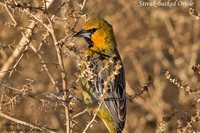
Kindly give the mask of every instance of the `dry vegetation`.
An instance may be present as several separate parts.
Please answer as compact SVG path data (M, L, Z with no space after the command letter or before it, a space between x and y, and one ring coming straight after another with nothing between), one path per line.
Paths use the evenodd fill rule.
M81 96L79 83L77 82L78 74L76 62L79 54L86 46L84 41L80 39L74 40L73 36L74 32L80 30L82 25L87 17L102 17L109 21L113 26L117 41L119 45L119 50L125 67L127 83L128 107L127 122L123 133L130 133L179 132L195 133L200 132L200 42L200 21L198 11L200 12L200 3L194 1L193 7L138 7L138 0L83 0L23 0L19 1L11 0L1 0L0 3L0 132L61 132L82 132L87 127L87 132L94 132L98 133L107 132L102 122L97 117L95 122L91 123L93 115L87 112ZM86 125L90 122L89 126Z

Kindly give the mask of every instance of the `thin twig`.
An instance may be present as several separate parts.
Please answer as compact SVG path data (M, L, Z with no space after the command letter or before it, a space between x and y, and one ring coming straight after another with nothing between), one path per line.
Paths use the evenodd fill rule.
M190 15L194 17L198 20L200 19L200 15L199 14L195 9L191 8L189 10Z
M63 60L62 51L61 47L60 47L56 37L55 34L53 26L53 24L49 18L48 17L49 23L49 25L46 24L36 16L34 14L30 13L29 13L32 17L43 25L50 33L53 39L54 45L56 50L58 62L60 68L61 74L62 83L63 91L64 94L63 97L64 100L67 99L68 95L67 97L67 85L66 74ZM70 133L70 121L71 121L70 119L69 108L68 106L63 104L64 108L65 106L66 122L66 132L69 133Z
M18 89L14 87L8 85L8 84L0 82L0 86L4 86L5 88L10 90L14 92L18 95L26 96L24 95L26 95L32 98L33 98L38 101L44 100L49 101L55 103L60 103L58 104L62 105L64 101L59 97L51 93L46 93L38 95L39 94L35 94L29 91L27 91L23 89Z
M88 111L88 109L84 109L84 110L78 113L73 116L72 115L72 119L74 119L80 116L81 115L82 115Z
M29 25L26 27L28 27L26 31L25 32L26 37L24 36L22 37L13 53L12 54L4 64L1 68L0 71L0 80L4 78L8 71L15 61L21 54L24 50L24 46L27 45L27 39L30 40L30 38L31 38L33 34L32 32L35 27L36 27L37 23L35 21L31 21ZM47 9L57 0L46 0L46 7ZM0 3L1 4L5 5L5 3ZM10 6L11 8L11 5L7 5Z
M51 133L56 133L56 132L44 127L40 127L31 123L26 122L15 118L5 114L1 112L0 113L0 117L2 117L16 123L29 127L35 129L42 131L48 132Z
M53 78L49 71L49 69L48 69L46 64L45 63L45 62L42 57L40 53L37 52L36 48L32 45L30 45L31 49L33 50L40 60L43 68L47 74L49 78L52 83L56 88L57 92L61 92L60 91L55 80Z
M200 88L194 88L186 84L182 81L177 79L176 77L172 77L171 73L168 71L166 71L165 74L165 78L167 79L176 86L181 89L184 89L184 91L189 93L190 94L194 93L199 94L200 94Z
M29 45L31 41L32 40L28 40L30 39L26 38L26 36L23 32L22 34L24 37L25 38L27 39L27 44L25 45L24 46L23 50L20 56L16 62L11 69L9 75L9 77L11 77L14 71L19 63L22 59L29 47Z
M63 60L62 51L61 47L59 45L56 37L55 34L54 30L53 25L50 19L49 20L50 26L50 30L49 32L51 33L54 43L54 47L55 45L58 61L61 72L62 84L64 95L64 100L67 99L68 95L67 97L68 94L67 93L68 89L67 91L67 85L66 74ZM65 108L66 122L66 132L69 133L70 133L70 125L71 121L70 117L69 108L67 105L63 104L64 108Z
M5 8L11 19L13 23L13 26L16 27L17 25L17 23L15 19L9 9L7 5L5 3Z
M83 10L86 4L87 0L83 0L83 2L81 6L81 12Z
M152 84L152 78L153 77L149 76L147 82L143 87L142 85L142 90L134 95L129 95L127 94L129 101L131 101L131 102L136 98L142 95L143 94L145 93L143 92L148 92Z
M3 79L7 73L5 72L8 72L10 68L17 58L21 55L24 50L26 45L29 45L27 44L31 42L26 40L28 39L29 41L32 36L32 32L35 26L36 26L36 22L35 21L31 21L31 22L28 27L26 31L26 36L23 36L22 38L17 46L17 47L12 54L4 64L1 68L0 71L0 79Z

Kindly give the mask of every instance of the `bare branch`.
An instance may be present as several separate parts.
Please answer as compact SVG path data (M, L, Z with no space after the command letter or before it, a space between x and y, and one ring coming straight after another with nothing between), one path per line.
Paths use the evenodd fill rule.
M43 68L47 74L50 80L54 86L55 86L58 93L60 92L59 87L58 89L57 85L56 81L55 81L50 73L48 68L47 67L47 66L44 61L41 55L41 54L38 53L36 49L33 45L30 45L31 49L33 50L40 60Z
M76 114L71 118L73 119L79 117L81 115L82 115L88 111L88 109L84 109L84 110Z
M15 19L9 9L7 5L5 3L5 6L6 10L10 17L13 22L13 26L16 27L17 25L17 23Z
M35 129L42 131L48 132L51 133L56 133L56 132L44 127L40 127L31 123L26 122L18 119L5 114L1 112L0 113L0 117L2 117L16 123L29 127Z
M195 9L191 8L189 10L190 15L194 17L198 20L200 19L200 15L199 14Z
M87 0L83 0L83 2L81 6L81 12L83 10L86 4Z
M31 21L29 25L26 27L28 27L26 31L25 30L25 35L27 36L23 36L19 42L16 48L12 54L4 64L1 68L0 71L0 80L3 79L9 70L10 68L18 57L21 55L24 50L25 46L29 44L30 42L31 41L27 42L27 38L28 40L32 40L31 39L33 33L32 32L35 27L37 23L35 21ZM46 8L48 9L55 0L47 0L46 3Z

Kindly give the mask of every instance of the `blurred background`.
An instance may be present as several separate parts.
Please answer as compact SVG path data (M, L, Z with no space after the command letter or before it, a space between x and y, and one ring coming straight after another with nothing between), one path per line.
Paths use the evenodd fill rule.
M55 87L45 69L44 64L47 68L49 73L55 81L58 88L62 87L62 83L57 58L56 51L50 34L44 26L44 24L48 24L48 18L52 18L56 37L58 41L63 40L62 53L67 76L67 80L68 88L73 95L79 99L82 99L77 75L79 74L75 60L77 51L82 50L87 48L86 42L82 39L74 39L72 36L74 32L79 31L87 18L102 17L106 19L113 27L119 50L121 56L125 67L127 87L127 95L135 96L134 98L128 97L127 102L128 106L126 126L123 133L143 133L166 132L174 133L177 132L200 132L200 107L199 103L200 97L199 93L200 85L200 70L198 64L200 64L200 23L198 15L195 11L200 12L200 3L195 0L151 0L97 0L93 1L73 0L55 0L46 12L39 9L44 6L44 1L36 0L24 0L20 1L8 0L3 0L0 4L0 100L0 112L4 113L20 120L36 124L41 127L46 127L61 133L65 131L65 113L63 107L56 101L42 98L50 94L57 94ZM4 118L0 117L0 132L20 131L25 132L30 132L31 128L16 123ZM91 114L85 113L85 114L73 119L71 126L73 132L81 133L93 116ZM107 132L107 130L101 121L98 117L87 132L89 133L98 133ZM70 106L70 111L71 117L85 109L84 104L75 100ZM32 20L36 21L37 25L33 28L31 37L27 38L28 43L21 48L21 38L27 35L27 30ZM171 3L176 2L182 5L168 6L143 6L142 2L166 2ZM148 82L149 75L152 80L148 90L144 90L144 87ZM15 59L12 55L16 49L21 49L20 53ZM40 18L41 22L37 21L31 14ZM6 64L9 64L6 70L2 69ZM193 15L189 15L192 8ZM166 70L171 73L166 75ZM35 130L31 130L35 132L43 132ZM9 60L12 56L13 61ZM192 7L188 5L192 3Z

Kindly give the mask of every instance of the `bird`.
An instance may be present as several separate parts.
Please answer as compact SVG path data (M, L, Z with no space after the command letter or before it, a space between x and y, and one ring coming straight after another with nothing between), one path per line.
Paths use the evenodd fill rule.
M103 99L97 114L103 122L107 128L110 133L121 133L124 128L126 119L126 94L125 73L122 61L119 53L117 48L117 44L112 26L107 21L102 18L92 18L85 22L82 29L79 32L75 33L74 37L83 37L87 43L88 47L84 50L83 55L84 55L80 62L86 62L79 65L80 69L81 84L84 101L89 109L94 112L98 106L102 98L101 96L104 95Z

